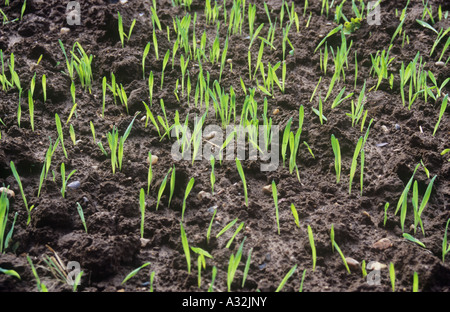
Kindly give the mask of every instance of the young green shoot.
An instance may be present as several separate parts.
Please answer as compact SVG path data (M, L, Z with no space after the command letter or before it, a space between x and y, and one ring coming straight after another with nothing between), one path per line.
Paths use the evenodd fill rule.
M184 197L183 201L182 210L182 216L181 220L183 221L184 219L184 215L186 207L186 201L189 194L193 187L195 180L194 178L191 178L188 183L186 188Z
M272 193L275 207L276 217L277 229L279 236L280 234L279 215L278 208L278 193L277 188L275 182L276 181L272 181Z
M61 142L62 149L66 159L68 159L67 151L66 150L64 144L64 140L61 123L60 119L58 114L56 112L55 117L55 122L56 124L59 141Z
M293 275L297 267L297 265L296 263L286 275L283 279L278 287L275 291L276 292L280 292L286 283L289 278Z
M189 275L191 272L191 265L190 250L189 246L188 241L185 230L181 221L180 223L181 237L182 245L185 255L187 264L188 272Z
M34 205L33 205L30 207L28 206L27 199L26 199L24 191L20 177L12 160L10 163L10 167L14 177L15 177L16 181L18 184L25 207L27 211L28 215L27 224L28 225L31 219L31 211L34 207Z
M341 153L340 148L339 141L332 133L331 139L332 147L335 158L335 165L336 179L336 183L339 183L340 181L341 169Z
M63 198L65 198L66 189L67 183L70 178L77 170L72 170L66 178L65 164L63 163L61 163L60 171L62 182L61 193Z
M448 243L448 230L450 223L450 217L447 221L444 234L442 245L442 262L445 263L445 258L448 252L450 252L450 243Z
M168 173L165 176L161 184L158 192L157 201L156 210L158 210L159 205L167 183L167 179L169 174L172 170L174 168L170 168Z
M80 219L84 228L85 232L88 233L87 227L84 215L83 209L81 205L77 202L77 210L80 217Z
M395 284L396 280L394 264L391 262L389 266L389 273L391 284L392 291L395 292Z
M140 201L139 199L140 206L141 218L140 229L140 233L142 239L144 235L144 230L145 212L146 205L145 198L145 192L143 188L141 188L140 191Z
M147 262L145 263L139 267L135 269L126 276L121 283L121 285L122 285L127 282L130 278L134 277L140 270L149 265L150 265L150 262Z
M351 274L351 272L348 265L345 257L343 253L335 241L334 242L334 247L338 252L342 259L345 267L348 273Z
M309 241L310 245L312 254L313 270L314 271L315 271L316 263L316 251L313 234L312 230L310 226L310 225L307 226Z
M295 223L298 228L300 228L299 218L297 210L295 207L293 203L291 203L291 211L293 215Z
M243 185L244 194L245 200L245 204L248 208L248 198L247 189L247 185L244 172L240 161L237 157L236 160L236 165L237 169L242 181Z

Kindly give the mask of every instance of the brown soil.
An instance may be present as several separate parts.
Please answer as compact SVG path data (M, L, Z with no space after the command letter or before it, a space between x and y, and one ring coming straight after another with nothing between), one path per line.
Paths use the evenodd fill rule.
M12 202L7 227L9 231L14 214L18 214L10 246L0 258L0 268L17 270L22 280L4 274L0 275L0 291L36 292L36 282L26 258L29 254L41 279L50 291L71 291L72 287L55 279L43 261L43 255L54 255L46 246L50 246L64 262L78 261L84 273L78 290L87 292L148 291L149 272L155 271L154 290L160 292L208 291L213 267L218 268L214 291L225 291L229 259L245 238L242 260L232 286L233 291L274 291L291 268L298 267L282 291L298 291L303 271L307 270L302 289L309 292L383 292L391 290L388 268L381 269L379 285L370 285L358 267L348 274L338 253L331 248L330 229L334 226L335 240L345 256L361 262L377 261L395 267L397 291L411 291L414 271L418 273L420 291L445 292L450 290L450 266L442 261L442 242L446 223L450 216L450 161L440 153L450 147L448 108L434 137L432 133L438 117L442 97L436 102L419 97L410 110L402 105L398 81L401 62L411 62L418 50L440 85L450 74L449 66L436 66L438 55L428 56L436 34L416 23L422 12L422 1L411 1L404 29L410 41L402 47L401 37L395 40L390 56L395 58L388 68L395 77L393 89L385 79L379 89L367 92L368 117L364 131L351 125L349 99L332 111L329 99L323 107L327 120L322 126L311 108L319 106L310 98L319 78L323 76L318 92L325 96L334 71L330 60L327 76L319 68L319 52L313 52L323 36L336 26L331 17L321 16L319 1L310 1L311 23L306 29L302 1L295 1L301 24L299 33L293 25L289 37L296 51L287 57L286 93L277 92L267 99L273 124L283 129L290 117L297 125L299 105L304 105L305 117L301 139L312 148L314 158L302 144L297 159L301 182L283 166L272 172L261 172L259 161L243 161L250 203L245 207L242 183L233 160L216 165L215 195L199 199L199 191L210 192L210 161L174 161L169 153L174 140L160 139L153 125L146 126L140 119L145 113L142 101L149 103L147 81L142 79L141 60L145 44L152 41L151 1L145 0L111 3L105 0L81 1L81 26L67 26L66 7L59 0L28 1L23 20L5 24L0 29L0 46L5 58L14 52L16 68L25 91L36 72L35 107L35 132L31 130L26 95L22 101L21 127L17 124L18 93L16 88L0 94L0 117L6 126L0 124L0 184L9 185L17 194ZM156 60L152 45L145 66L147 78L151 70L155 76L155 91L152 109L154 115L162 115L158 99L164 99L169 121L179 112L181 121L203 114L204 110L193 106L193 91L189 107L185 96L178 102L173 92L181 73L178 55L173 70L170 61L166 69L163 90L159 88L163 57L168 49L172 50L175 35L172 18L186 15L184 7L173 7L170 0L156 1L163 31L156 30L160 59ZM365 23L346 40L353 40L345 82L340 81L330 98L334 99L342 87L354 90L354 51L358 56L359 70L355 93L359 94L366 79L368 88L376 84L376 78L369 74L371 63L370 55L387 48L399 22L394 11L404 9L407 0L382 2L380 26ZM58 38L68 50L77 40L93 57L94 86L90 95L76 79L77 114L70 121L80 142L74 146L69 137L69 125L65 123L72 107L70 84ZM403 238L399 214L394 214L400 195L421 159L430 173L429 179L421 166L416 172L420 201L433 175L437 175L429 202L422 215L425 237L420 228L415 235L410 226L415 221L409 200L405 231L425 243L426 249ZM228 55L233 61L233 72L225 68L220 85L227 90L233 85L239 110L245 98L238 78L242 77L248 89L257 85L248 78L247 48L248 27L245 22L242 34L230 36ZM123 134L137 111L141 111L126 142L123 169L113 175L110 161L93 141L89 122L94 122L97 136L109 153L106 134L115 124ZM180 236L181 209L186 185L193 176L195 184L188 198L183 224L190 246L203 248L213 256L202 271L202 286L197 286L197 256L191 251L192 271L189 275ZM350 165L358 138L364 134L371 117L373 121L365 148L364 191L359 193L359 165L350 196L348 190ZM55 112L61 116L68 159L59 145L54 155L50 172L38 198L39 179L50 137L56 141ZM113 72L129 97L129 114L107 94L105 117L101 117L102 95L101 79ZM154 178L146 202L144 244L140 240L139 190L147 187L148 151L160 158L153 168ZM197 13L197 39L206 30L211 45L217 28L205 22L203 1L193 0L190 13ZM174 197L168 208L169 185L156 211L157 194L163 178L174 164L176 169ZM343 167L341 183L337 184L330 138L333 133L341 143ZM68 189L64 199L61 194L60 165L64 161L67 172L77 170L68 182L80 181L79 189ZM117 10L123 16L126 32L134 17L137 21L131 37L122 49L117 29ZM262 62L275 64L282 59L280 28L274 41L275 51L266 46ZM35 205L27 226L27 214L17 183L10 169L11 160L17 167L29 205ZM277 183L281 232L277 233L274 200L262 190L273 181ZM267 36L268 22L262 1L250 1L257 4L256 24L265 23L261 36ZM10 7L0 6L10 20L19 17L22 1L11 1ZM318 262L314 271L307 229L308 224L313 231ZM210 73L212 82L220 76L218 67L204 61L203 70ZM281 1L268 0L266 4L274 17L279 16ZM235 217L239 222L218 239L214 236ZM122 285L126 275L146 262L152 263ZM81 203L87 223L88 234L83 228L75 203ZM241 287L243 272L251 248L251 261L245 286ZM383 238L388 238L393 246L380 250L372 245ZM217 208L209 244L205 237L212 217L212 206ZM195 89L198 67L191 61L188 69ZM241 221L244 227L229 248L225 246ZM43 73L47 76L47 101L43 102L43 91L40 83ZM296 226L290 208L292 202L297 208L301 227ZM448 1L430 1L435 11L440 3L444 11L450 10ZM205 125L220 124L210 109ZM437 29L450 27L450 19L444 19L433 26ZM336 34L327 43L335 48L341 44ZM352 17L351 2L347 1L343 12ZM256 100L262 107L264 93L256 91ZM252 49L255 63L260 41ZM222 48L226 32L223 26L220 33ZM384 226L384 205L390 203ZM166 26L171 28L171 43L167 39ZM61 27L70 27L68 34L60 34ZM440 54L446 39L437 48ZM277 107L281 113L272 116ZM448 92L450 84L442 91Z

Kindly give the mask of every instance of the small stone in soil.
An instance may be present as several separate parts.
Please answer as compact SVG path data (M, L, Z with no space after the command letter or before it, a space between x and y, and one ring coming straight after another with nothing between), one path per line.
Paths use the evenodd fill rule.
M441 61L439 61L434 64L438 67L444 67L445 65L445 63Z
M15 196L15 195L14 191L11 190L5 187L0 187L0 193L6 192L7 193L7 197L10 198L14 198Z
M369 262L367 266L365 267L369 270L378 270L385 269L387 266L386 265L379 262L373 261L375 262Z
M383 147L389 144L390 143L383 142L385 143L380 143L375 146L379 147Z
M69 183L67 186L68 188L75 189L79 188L81 185L82 184L78 181L76 181Z
M388 248L392 246L392 242L387 238L382 238L373 244L372 247L379 250L383 250Z
M389 131L389 129L384 125L382 125L381 128L382 129L384 133L388 133Z
M206 210L210 213L214 213L214 212L218 207L216 204L215 206L210 207Z
M156 164L157 163L159 158L157 157L159 156L153 155L151 157L151 162L152 166ZM147 158L147 164L149 161L148 156Z
M266 194L271 195L272 193L272 185L267 185L263 187L263 192Z
M265 263L260 264L258 267L261 271L262 270L268 265Z
M395 128L396 130L400 130L401 129L400 125L396 124L395 123Z
M211 199L212 197L213 196L209 193L204 191L200 191L197 196L198 200L202 201L204 198Z
M60 30L61 35L62 34L66 34L70 32L70 29L66 27L62 27Z
M350 270L358 270L360 267L360 263L356 260L350 257L347 257L345 258L348 266Z
M273 115L278 115L280 112L281 111L277 108L273 110Z

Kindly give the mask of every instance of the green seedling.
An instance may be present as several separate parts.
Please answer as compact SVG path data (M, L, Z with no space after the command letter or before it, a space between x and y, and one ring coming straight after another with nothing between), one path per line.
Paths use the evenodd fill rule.
M391 262L389 266L389 273L391 284L392 291L395 292L395 284L396 280L394 264Z
M141 187L140 192L140 200L139 198L141 217L140 230L141 238L143 238L144 234L144 230L145 212L146 205L145 198L145 193L143 189Z
M434 128L433 132L433 136L435 136L435 134L438 128L442 118L446 110L447 106L448 98L448 94L446 94L442 102L439 114L438 120Z
M170 190L168 203L168 207L170 207L170 204L174 193L175 185L175 178L176 174L175 165L173 165L173 168L170 181Z
M159 204L167 183L167 179L169 174L172 170L174 168L170 168L168 173L165 176L161 184L158 192L157 201L156 210L158 210Z
M30 122L33 133L34 131L34 103L32 95L32 93L29 89L28 94L28 102L30 118Z
M389 201L388 203L387 201L384 207L384 215L383 226L386 226L387 218L387 211L389 207L390 203L389 205Z
M448 219L446 225L443 239L442 246L442 262L445 263L445 257L448 252L450 252L450 243L446 243L448 242L447 238L449 225L450 223L450 219Z
M74 113L75 115L76 113L77 104L76 103L73 105L67 120L66 119L66 124L68 124L71 119Z
M149 194L150 190L150 186L153 178L152 163L152 155L150 151L149 151L148 155L149 167L147 177L147 195Z
M356 173L357 159L360 154L362 148L363 142L363 137L360 137L356 146L355 149L353 157L350 171L349 186L349 194L351 194L352 184L355 173Z
M335 239L334 224L331 225L330 234L330 238L331 242L332 250L334 253L335 243Z
M185 255L187 263L188 270L188 274L192 273L191 272L191 267L190 250L187 237L182 222L180 222L181 237L182 245Z
M213 155L212 154L210 159L211 167L211 172L210 176L211 186L211 192L213 196L214 194L214 187L216 179L215 174L214 165L215 167L215 159Z
M191 178L187 185L185 192L184 199L183 198L182 213L182 222L184 219L184 214L186 206L186 201L189 194L193 187L195 180L194 178Z
M28 215L27 221L27 225L28 225L31 219L31 212L34 207L34 205L33 205L30 207L28 206L27 199L26 199L24 191L20 177L12 160L10 163L10 167L13 174L18 184L25 207L27 211Z
M140 270L149 265L150 265L150 262L147 262L145 263L139 267L135 269L127 275L121 283L121 285L122 285L127 282L130 278L134 277Z
M127 35L124 31L123 24L123 20L121 15L119 11L118 13L118 28L119 36L121 43L123 49L124 45L124 39L126 38L128 42L130 40L131 34L136 23L136 19L133 19L131 26L130 26L128 34Z
M61 143L62 148L66 159L68 159L68 157L64 144L64 140L61 123L60 119L58 114L55 114L55 120L58 136L59 140Z
M303 292L303 285L306 274L306 270L305 268L302 274L301 283L300 282L299 292Z
M300 228L299 219L298 213L296 208L295 208L294 204L291 203L291 211L294 217L295 224L296 224L298 228Z
M215 279L216 278L217 270L216 266L213 266L212 270L212 274L211 281L209 288L208 287L208 292L213 292Z
M232 254L231 254L228 267L227 274L227 289L229 293L231 290L231 286L242 256L243 249L243 245L245 241L245 236L242 242L239 247L238 252L237 250L236 255Z
M340 147L338 139L337 140L333 134L332 133L331 139L332 147L335 158L335 165L336 179L336 183L339 183L340 181L341 169L341 154Z
M228 250L234 240L237 234L242 230L244 226L244 222L241 222L237 229L236 229L234 233L227 243L226 246L226 247Z
M72 141L73 145L76 145L77 144L76 139L75 131L73 125L71 124L70 123L69 134Z
M247 185L244 172L240 161L237 157L236 160L236 165L237 169L242 181L244 190L245 204L248 208L248 198L247 189Z
M163 60L162 68L161 79L161 91L163 87L164 78L164 75L165 69L169 60L170 54L170 50L167 50L167 51Z
M418 273L416 272L414 272L413 277L413 283L412 292L418 292L419 290L419 284Z
M247 259L243 274L242 286L241 287L243 288L245 284L246 278L247 280L248 273L250 266L251 260L251 256L253 248L251 248L248 253Z
M344 266L345 266L348 273L351 274L351 272L348 265L345 257L343 253L335 241L334 242L334 247L338 252L341 257L342 261L343 259Z
M280 292L289 278L293 275L297 267L297 265L296 263L286 275L283 279L278 287L275 291L276 292Z
M11 269L9 270L1 268L0 269L0 273L2 273L8 275L13 276L19 279L20 280L21 278L19 274L14 270Z
M205 257L211 258L212 259L213 258L211 254L201 248L197 247L191 247L191 250L195 253L199 255L198 258L198 288L202 287L201 286L201 270L206 268L206 262Z
M275 207L276 217L277 229L279 236L280 234L279 215L278 208L278 195L277 188L275 182L276 181L272 181L272 193Z
M143 55L142 58L142 68L143 78L145 81L145 62L150 49L150 43L149 41L144 49Z
M38 275L35 267L29 255L27 255L27 260L31 268L33 274L35 278L37 284L37 288L39 292L48 292L47 288L45 284L41 283L40 279Z
M397 207L395 211L395 215L397 214L401 207L401 210L400 221L401 225L402 231L404 231L404 225L406 217L407 205L407 196L413 182L413 179L416 172L420 164L417 164L412 175L412 176L406 186L401 195L397 204Z
M310 226L310 225L307 226L309 241L310 245L312 254L313 267L313 271L315 271L316 263L316 251L313 234L312 230Z
M402 234L404 238L414 243L415 243L424 248L426 248L424 244L422 242L411 235L407 233L404 233Z
M88 233L87 227L85 219L83 210L80 204L77 201L77 210L80 217L80 219L82 223L86 233Z
M222 235L235 224L238 220L238 218L235 218L235 219L229 222L216 236L216 238L218 238Z
M66 173L65 169L65 165L66 164L62 163L61 164L60 172L62 181L61 193L63 198L65 198L66 189L67 183L70 178L77 170L72 170L66 178L65 173Z
M7 196L7 192L1 192L0 195L0 254L4 253L4 252L8 247L10 241L12 237L16 220L18 213L16 212L10 229L6 236L5 235L6 228L9 210L10 205L9 200Z
M209 224L209 225L206 236L207 240L207 244L209 244L210 237L213 221L215 216L217 212L217 210L215 207L213 215Z

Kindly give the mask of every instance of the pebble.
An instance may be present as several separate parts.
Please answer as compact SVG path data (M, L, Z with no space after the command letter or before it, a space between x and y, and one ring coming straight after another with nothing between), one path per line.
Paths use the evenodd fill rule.
M81 185L82 184L78 181L76 181L69 183L67 186L68 188L75 189L79 188Z
M266 194L271 195L272 193L272 185L267 185L263 187L263 192Z
M206 210L210 213L214 213L214 212L218 207L216 204L215 206L210 207Z
M445 65L445 63L441 61L439 61L434 64L438 67L444 67Z
M157 157L159 156L153 155L151 157L151 162L152 166L156 164L159 158ZM147 158L147 164L149 161L148 156Z
M280 112L281 111L277 108L273 110L273 115L278 115Z
M378 270L385 269L387 267L386 265L379 262L373 261L371 262L369 262L366 267L367 270Z
M10 198L12 197L13 199L15 196L15 195L14 191L11 190L5 187L0 187L0 193L6 192L7 193L7 197Z
M262 270L268 265L265 263L260 264L258 267L261 271Z
M227 59L227 63L229 64L232 63L232 59Z
M345 259L346 259L347 264L351 271L352 270L358 270L360 267L360 263L356 260L350 257L346 257Z
M148 244L150 241L150 239L142 238L140 238L141 248L145 248Z
M204 139L207 140L209 140L215 137L216 133L217 132L213 131L212 132L206 135L204 135Z
M383 132L388 133L389 131L389 129L384 125L382 125L381 128L383 131Z
M206 199L211 199L212 197L213 196L209 193L204 191L200 191L197 196L198 200L202 201L203 199L208 198Z
M396 124L395 123L395 128L396 130L400 130L401 129L400 125Z
M70 29L66 27L62 27L60 30L60 34L66 34L70 32Z
M379 147L383 147L389 144L390 143L383 142L385 143L380 143L375 146Z
M388 238L382 238L373 244L372 247L376 249L381 250L388 249L386 248L392 247L393 244L392 243Z

